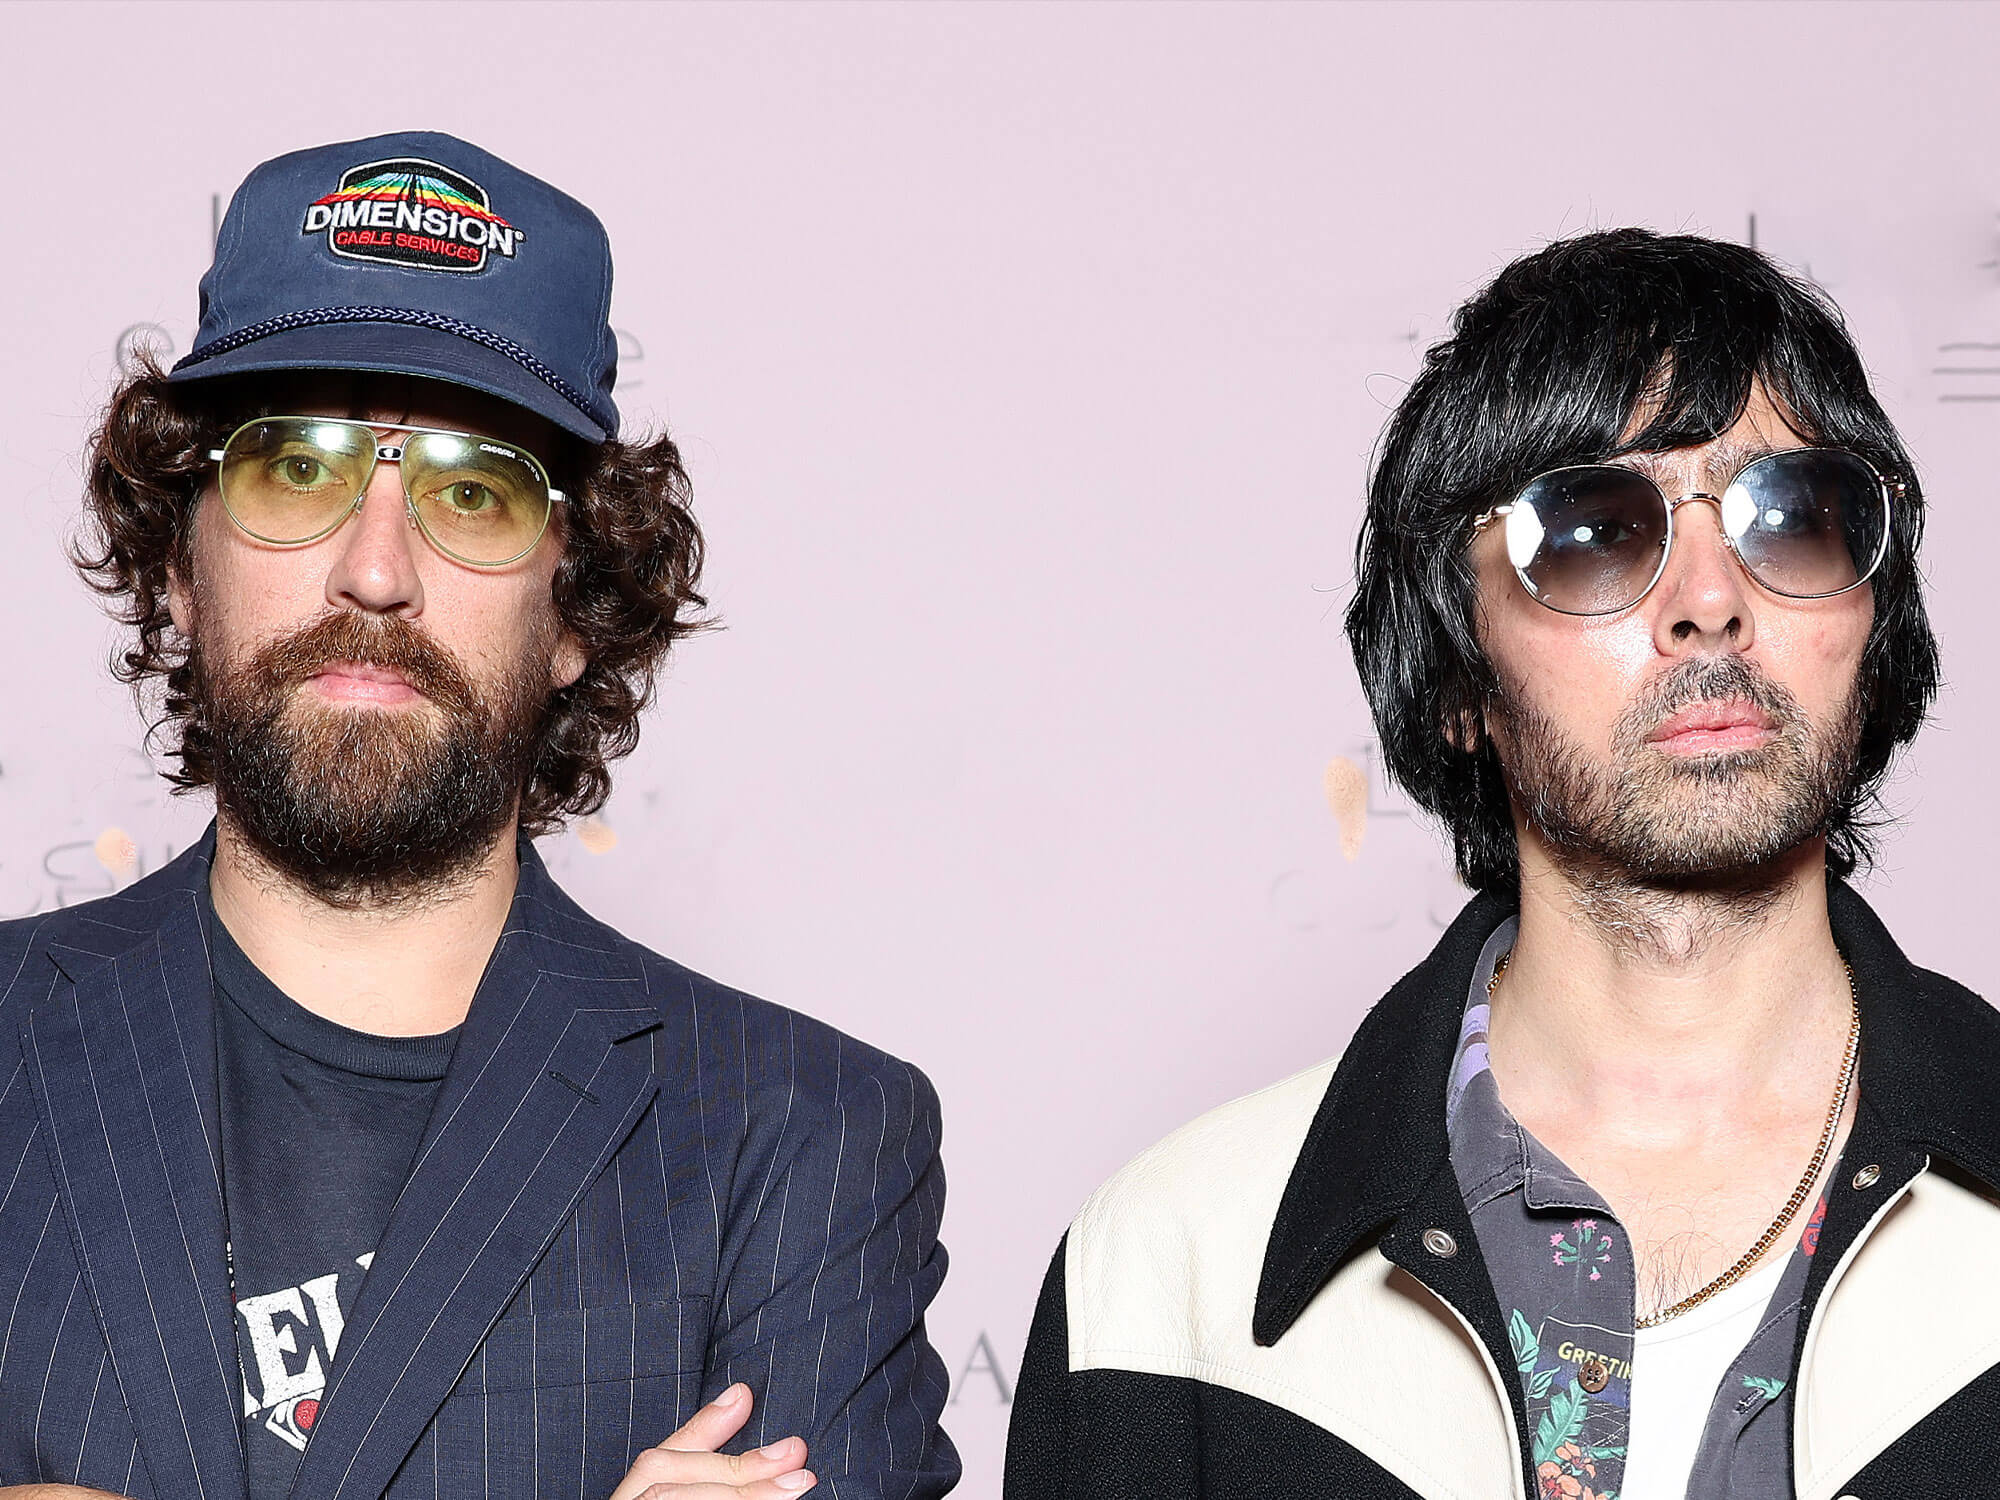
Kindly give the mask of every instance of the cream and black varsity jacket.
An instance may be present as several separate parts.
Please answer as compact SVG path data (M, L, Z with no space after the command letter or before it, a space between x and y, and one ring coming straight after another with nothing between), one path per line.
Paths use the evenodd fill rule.
M1473 964L1510 904L1485 895L1469 904L1432 953L1368 1014L1344 1055L1202 1117L1141 1155L1097 1191L1071 1225L1046 1279L1026 1354L1010 1432L1004 1500L1152 1500L1335 1497L1339 1500L1539 1500L1510 1341L1448 1157L1443 1092ZM1792 1356L1791 1467L1795 1500L2000 1495L2000 1014L1964 987L1911 965L1859 895L1840 883L1830 892L1834 934L1854 971L1862 1015L1859 1107L1819 1235Z

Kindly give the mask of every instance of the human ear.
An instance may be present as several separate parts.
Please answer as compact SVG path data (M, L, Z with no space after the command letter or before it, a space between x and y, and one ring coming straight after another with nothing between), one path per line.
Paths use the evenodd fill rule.
M174 628L183 638L192 639L199 591L195 581L195 553L197 549L200 523L210 491L204 489L182 521L185 530L171 551L167 566L166 602Z
M1487 737L1484 715L1470 708L1462 708L1453 713L1447 714L1441 727L1444 737L1453 748L1467 755L1474 754Z
M173 627L184 638L192 637L194 612L194 591L192 586L183 576L181 568L176 564L169 563L167 575L166 600Z
M579 679L590 662L588 653L573 632L564 629L559 634L550 658L551 689L558 690L569 687Z

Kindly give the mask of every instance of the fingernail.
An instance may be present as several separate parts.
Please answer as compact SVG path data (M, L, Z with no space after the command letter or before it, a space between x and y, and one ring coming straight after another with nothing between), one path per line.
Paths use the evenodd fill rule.
M801 1491L811 1487L816 1483L814 1476L807 1470L796 1470L776 1478L775 1483L781 1489Z
M719 1408L728 1408L738 1405L749 1396L749 1387L742 1383L736 1383L729 1387L716 1398L714 1405Z
M759 1450L759 1456L775 1459L785 1456L790 1450L791 1441L789 1437L767 1445Z

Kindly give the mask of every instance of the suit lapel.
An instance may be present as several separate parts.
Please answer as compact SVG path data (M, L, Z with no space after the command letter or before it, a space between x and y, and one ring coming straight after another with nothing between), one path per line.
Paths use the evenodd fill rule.
M606 930L574 913L524 845L520 893L462 1032L414 1167L392 1214L342 1338L322 1408L292 1493L300 1500L373 1500L387 1487L492 1325L658 1090L647 1045L631 1040L659 1024L635 957L608 943ZM569 923L560 940L551 928Z
M212 988L203 923L193 888L167 890L159 925L111 958L53 949L50 956L70 979L22 1025L22 1045L84 1274L155 1492L212 1500L241 1500L246 1485L237 1412L241 1389L226 1274L216 1118ZM203 859L189 869L205 879Z

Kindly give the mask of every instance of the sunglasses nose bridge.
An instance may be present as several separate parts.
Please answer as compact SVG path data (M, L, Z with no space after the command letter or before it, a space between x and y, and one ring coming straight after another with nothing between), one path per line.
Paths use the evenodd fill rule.
M1727 537L1728 528L1725 519L1726 513L1722 499L1718 496L1704 491L1691 491L1668 503L1669 522L1673 530L1679 531L1679 512L1684 506L1706 504L1713 508L1720 528Z
M1720 534L1725 544L1745 568L1755 574L1738 543L1754 515L1754 506L1748 506L1753 515L1741 514L1747 504L1740 493L1727 497L1703 491L1692 491L1668 503L1670 530L1680 508L1690 504L1707 504L1714 510Z
M406 524L413 529L418 529L419 523L414 502L403 465L406 450L403 445L383 442L378 436L374 456L352 508L358 512L364 507L369 493L383 464L392 465L396 472L396 480L405 512Z
M1737 535L1732 533L1731 507L1723 497L1704 491L1691 491L1667 502L1668 536L1661 561L1661 575L1655 582L1663 582L1672 568L1672 555L1682 554L1689 540L1689 533L1684 530L1678 513L1684 506L1706 504L1714 510L1718 537L1737 571L1755 581L1756 573L1739 547ZM1685 558L1681 567L1688 567Z
M1670 502L1668 508L1670 512L1678 511L1682 506L1692 503L1706 503L1715 507L1719 516L1722 512L1723 502L1719 496L1704 491L1692 491Z

